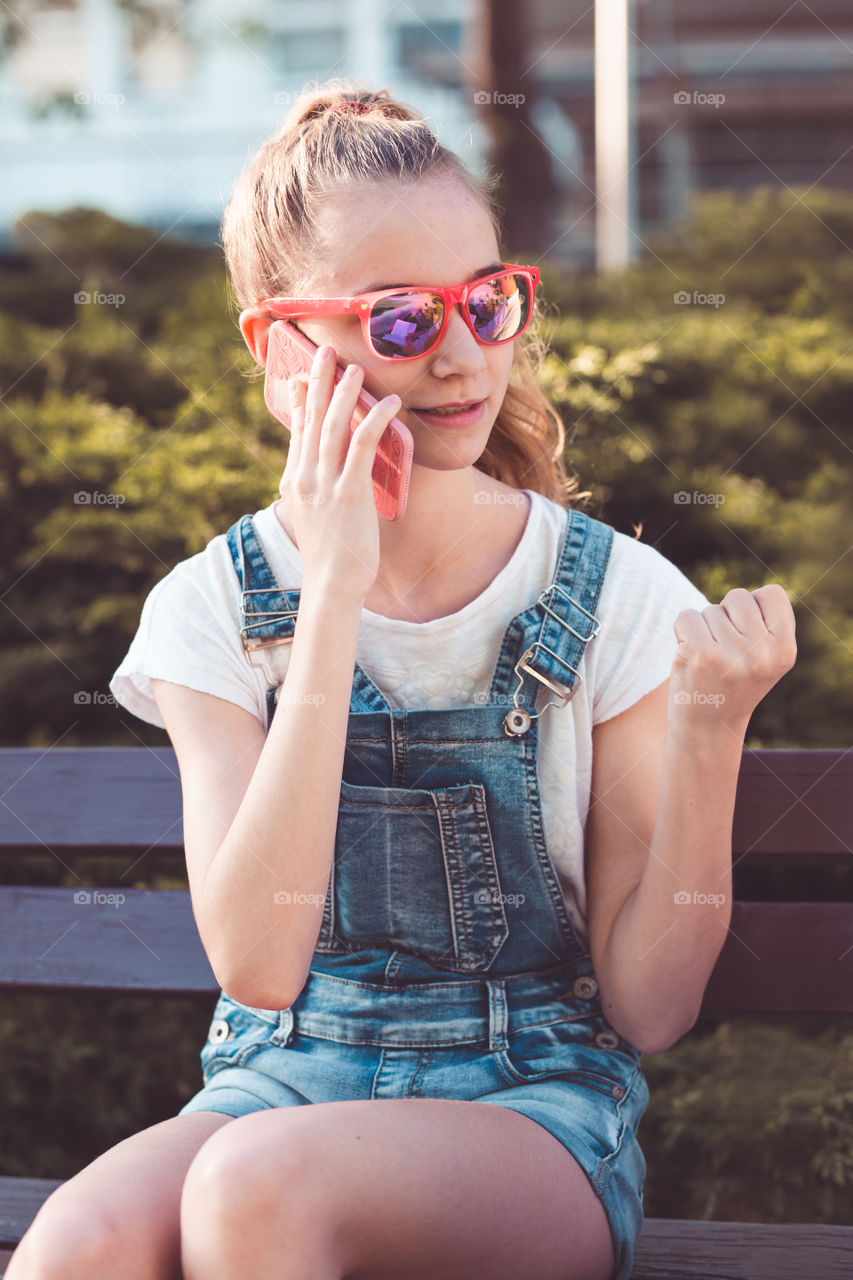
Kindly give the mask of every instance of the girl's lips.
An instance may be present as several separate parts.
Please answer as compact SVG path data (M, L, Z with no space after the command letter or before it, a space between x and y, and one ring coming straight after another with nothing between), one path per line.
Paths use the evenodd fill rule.
M462 427L475 424L483 414L485 406L485 399L477 402L470 408L453 413L435 413L425 409L411 409L413 413L432 424Z

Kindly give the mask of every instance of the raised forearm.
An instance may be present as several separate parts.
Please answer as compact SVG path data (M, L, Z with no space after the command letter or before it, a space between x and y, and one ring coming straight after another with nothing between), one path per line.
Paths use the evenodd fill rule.
M642 1052L656 1052L670 1046L694 1024L707 983L723 945L730 921L732 904L731 835L737 781L742 756L743 736L725 725L670 726L665 745L659 802L648 856L640 882L626 900L614 922L606 947L602 986L606 992L605 1017Z
M215 960L221 983L234 998L257 1007L279 1008L289 1005L302 988L320 928L334 848L361 603L335 593L303 588L287 672L265 743L242 802L205 880L202 902L206 936L216 939Z

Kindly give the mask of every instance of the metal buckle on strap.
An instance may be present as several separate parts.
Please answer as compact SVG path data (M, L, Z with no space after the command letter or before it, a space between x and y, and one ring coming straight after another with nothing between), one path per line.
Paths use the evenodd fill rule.
M523 685L523 677L518 669L525 671L558 695L560 702L549 701L539 712L529 712L532 718L538 717L548 707L552 705L564 706L570 701L582 681L580 672L562 659L548 647L538 641L526 650L515 667L515 672L519 679L519 683L514 695L514 706L518 706L517 699ZM576 681L570 689L566 690L554 683L546 676L538 672L530 665L528 661L537 649L541 649L563 666L568 668L576 677Z
M600 623L596 616L589 612L564 590L556 581L543 591L538 598L537 603L578 639L585 643L595 637L600 629ZM574 630L564 619L559 617L544 601L544 597L552 591L558 591L571 604L592 621L593 625L589 633L585 636Z
M537 718L550 706L565 707L574 696L583 681L579 671L540 641L537 641L524 652L514 669L519 682L513 697L513 708L504 719L504 729L508 735L517 736L526 732L532 719ZM600 620L588 611L555 582L538 596L537 603L576 638L585 644L597 635L600 629ZM593 623L588 635L582 635L545 603L544 598L551 591L556 590ZM551 700L537 712L519 706L518 698L524 683L522 671L527 673L558 695L559 701ZM570 689L561 687L529 665L529 661L537 649L541 649L562 666L569 669L576 678Z
M241 645L249 664L262 669L270 686L277 683L263 659L257 662L252 659L251 652L283 644L293 643L293 635L276 637L265 639L248 637L246 631L248 626L263 619L282 619L296 617L298 610L271 611L254 613L247 615L245 609L245 598L251 594L270 594L270 588L243 590L240 607L242 623L240 633Z

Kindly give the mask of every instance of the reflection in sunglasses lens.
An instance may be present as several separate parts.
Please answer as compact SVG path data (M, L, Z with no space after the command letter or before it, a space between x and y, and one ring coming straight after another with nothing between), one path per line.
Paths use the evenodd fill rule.
M473 291L469 298L469 311L473 325L480 339L487 342L500 342L512 337L519 332L526 322L529 309L529 291L526 277L508 274L486 282Z
M442 322L443 304L440 297L429 293L404 293L385 297L374 304L370 318L371 341L378 354L385 356L409 356L422 354L434 343Z

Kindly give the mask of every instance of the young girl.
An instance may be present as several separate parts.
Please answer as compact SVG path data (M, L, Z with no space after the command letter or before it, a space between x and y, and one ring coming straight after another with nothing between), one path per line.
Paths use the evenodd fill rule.
M536 269L503 263L491 191L440 144L417 113L387 96L337 81L304 95L240 177L222 227L246 344L263 367L270 325L284 315L319 346L308 382L292 382L293 428L279 497L174 568L148 594L137 635L110 685L124 707L167 730L180 764L189 884L199 933L222 991L201 1056L204 1086L175 1116L120 1142L48 1198L10 1264L7 1279L192 1280L435 1280L626 1280L642 1223L645 1162L636 1133L649 1096L640 1056L670 1047L693 1025L731 917L731 817L745 732L752 709L795 660L793 611L781 586L733 590L714 606L658 551L582 514L561 462L563 427L535 386L522 334L535 310ZM370 474L377 442L395 412L411 430L415 448L407 513L394 523L377 516ZM274 299L346 299L380 289L404 294L405 348L397 348L385 309L309 316ZM350 437L350 421L362 384L381 400ZM336 358L350 374L332 390Z

